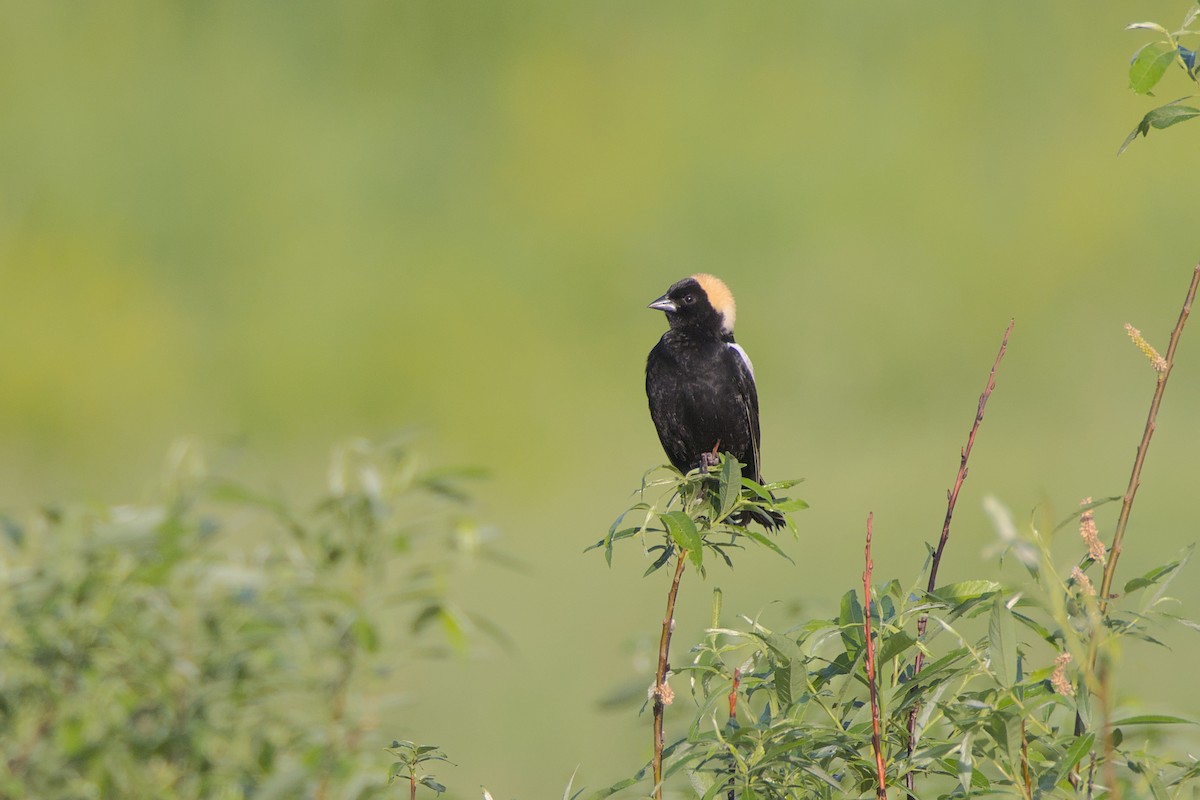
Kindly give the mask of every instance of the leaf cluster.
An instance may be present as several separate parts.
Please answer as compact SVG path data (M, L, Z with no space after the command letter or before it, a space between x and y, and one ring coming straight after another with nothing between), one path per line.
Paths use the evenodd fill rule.
M464 560L489 552L485 530L473 522L460 475L429 470L405 444L356 441L336 450L325 495L311 510L296 510L278 498L211 474L199 449L186 443L173 450L160 498L143 505L99 509L65 506L0 516L0 754L0 795L6 798L161 797L182 798L371 797L387 791L378 743L367 735L379 704L397 702L406 661L464 645L476 619L455 607L446 587Z
M1197 63L1197 48L1193 45L1190 49L1182 42L1200 34L1200 30L1194 27L1200 17L1200 4L1189 10L1179 28L1173 31L1155 22L1142 22L1130 24L1126 30L1146 30L1156 33L1160 38L1143 46L1134 54L1129 67L1129 86L1135 93L1150 96L1171 67L1176 66L1194 83L1200 84L1200 74ZM1184 103L1199 96L1193 93L1150 110L1126 138L1117 153L1123 152L1138 136L1147 136L1151 128L1163 129L1200 116L1200 108Z
M402 741L394 740L387 751L398 759L389 768L388 785L403 777L408 780L412 788L419 784L431 789L438 795L446 791L446 787L437 781L434 774L422 771L422 766L432 762L452 763L441 749L435 745L420 745L411 741Z
M800 483L795 480L762 485L742 476L740 463L728 453L721 453L716 466L694 470L685 475L670 467L656 467L645 474L639 494L640 500L620 515L603 538L585 550L603 549L606 561L611 567L614 545L625 540L639 539L652 561L644 575L660 570L678 552L683 552L697 571L705 575L705 556L718 557L731 568L733 553L748 546L761 546L784 558L790 559L773 538L747 525L754 517L767 518L771 512L783 516L786 527L795 535L795 524L788 514L809 507L803 500L786 498L778 494ZM646 499L648 493L658 493L653 501ZM661 472L663 477L651 478Z
M1052 557L1046 536L1032 522L1024 531L1006 532L1008 549L1025 553L1026 581L1017 585L976 578L924 592L924 575L907 588L895 579L874 590L870 607L888 788L903 795L905 778L912 773L920 798L1010 797L1057 798L1110 796L1103 765L1108 764L1125 796L1165 798L1192 796L1200 768L1195 758L1166 755L1158 740L1162 726L1191 725L1190 721L1169 715L1116 713L1104 673L1112 669L1119 650L1137 642L1161 647L1158 629L1167 624L1197 625L1172 613L1167 590L1191 552L1126 582L1124 595L1103 614L1081 580L1059 575L1096 566L1086 557L1063 570ZM688 679L695 708L685 734L666 748L664 778L685 776L696 796L708 800L732 791L737 798L873 798L877 789L865 661L864 604L855 589L845 593L834 618L800 621L781 631L746 617L733 627L720 623L720 592L714 593L713 626L692 651L689 665L674 668ZM643 781L644 769L593 796L597 800ZM727 701L736 684L737 714L728 718ZM915 637L917 619L930 618L925 638ZM1071 657L1058 678L1054 674L1065 653ZM1081 715L1085 733L1076 736L1075 715ZM911 756L908 752L910 723L916 736ZM919 672L913 667L919 653L925 663ZM1113 730L1109 742L1099 732Z

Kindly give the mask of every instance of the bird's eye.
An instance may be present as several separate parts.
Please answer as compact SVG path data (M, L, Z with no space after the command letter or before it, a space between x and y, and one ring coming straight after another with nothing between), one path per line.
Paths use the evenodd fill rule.
M684 303L689 305L694 303L696 300L695 294L688 294L684 296L683 301Z

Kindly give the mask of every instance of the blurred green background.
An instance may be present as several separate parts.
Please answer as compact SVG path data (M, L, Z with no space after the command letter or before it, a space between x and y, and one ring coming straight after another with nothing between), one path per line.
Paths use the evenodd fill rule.
M726 610L784 624L795 610L825 615L859 578L863 519L876 512L875 575L912 581L939 529L961 446L1006 322L1017 324L977 445L942 576L946 582L993 571L982 496L995 494L1023 521L1041 503L1065 517L1083 497L1123 493L1155 377L1121 328L1129 320L1164 351L1197 253L1194 192L1198 132L1185 126L1153 134L1116 159L1117 146L1150 106L1188 92L1180 75L1167 76L1157 102L1127 91L1126 63L1146 36L1121 30L1137 18L1177 23L1187 3L811 4L144 2L113 6L23 2L0 9L0 506L15 508L61 498L111 503L147 495L170 440L185 433L244 453L240 468L302 502L319 486L330 445L345 437L416 428L431 462L485 466L479 505L528 572L480 566L459 590L463 605L484 610L513 637L514 653L482 644L474 658L415 666L404 716L381 721L380 748L394 737L439 743L459 765L438 774L460 796L484 783L497 798L557 795L578 763L577 785L607 785L649 758L648 719L600 706L616 690L647 685L665 578L644 579L636 547L620 552L612 570L583 550L630 501L644 470L663 460L644 405L642 364L666 321L643 307L677 278L702 270L723 276L739 299L738 333L759 373L766 478L806 477L795 566L757 552L682 587L678 657L706 623L710 588L723 587ZM1118 584L1195 541L1200 330L1184 338L1126 543ZM1121 691L1151 707L1200 716L1185 664L1200 656L1197 637L1171 632L1172 651L1129 653ZM1185 616L1200 602L1193 573L1179 585ZM1066 564L1078 553L1071 535L1060 542ZM1098 515L1110 532L1116 507Z

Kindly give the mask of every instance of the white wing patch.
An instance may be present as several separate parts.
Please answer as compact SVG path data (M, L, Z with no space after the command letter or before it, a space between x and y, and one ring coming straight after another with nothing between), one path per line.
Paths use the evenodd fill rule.
M741 346L736 343L728 343L728 347L735 351L742 361L748 370L753 381L754 378L754 369L751 361L747 353Z

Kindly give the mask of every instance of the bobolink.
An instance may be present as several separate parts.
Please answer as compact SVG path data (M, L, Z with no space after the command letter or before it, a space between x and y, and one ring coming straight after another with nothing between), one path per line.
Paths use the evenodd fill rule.
M699 274L680 280L647 307L665 312L670 326L647 357L646 384L650 413L665 452L672 465L682 473L713 463L716 452L728 452L744 465L743 476L760 483L760 427L758 402L753 367L744 349L734 341L735 303L729 288L719 279L709 274ZM785 523L780 515L773 513L752 513L748 516L767 527L780 527Z

